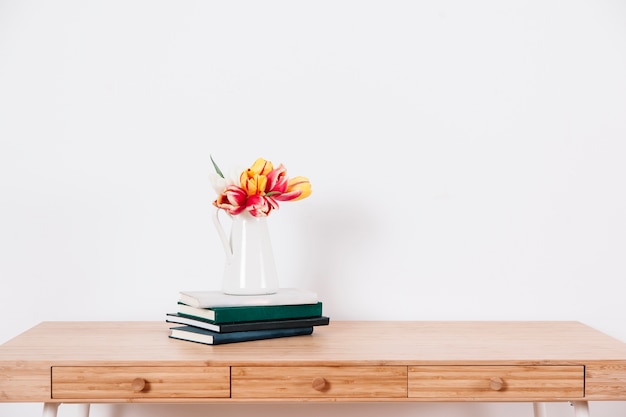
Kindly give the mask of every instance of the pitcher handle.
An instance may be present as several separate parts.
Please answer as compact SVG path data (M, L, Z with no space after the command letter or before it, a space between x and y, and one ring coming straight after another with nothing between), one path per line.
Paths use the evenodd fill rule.
M217 208L213 217L213 221L225 251L227 262L231 261L233 257L233 252L228 238L227 237L219 218L219 213L222 209Z

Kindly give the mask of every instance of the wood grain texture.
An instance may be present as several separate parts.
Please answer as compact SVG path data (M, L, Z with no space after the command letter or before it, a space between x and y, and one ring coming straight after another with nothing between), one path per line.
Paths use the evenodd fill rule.
M200 345L168 338L170 324L163 322L44 322L0 346L0 365L22 361L51 363L57 366L105 364L116 365L187 365L191 366L216 365L251 365L285 363L291 365L305 365L310 364L343 365L347 362L354 365L399 364L403 365L446 364L470 361L474 364L560 364L614 360L626 360L626 344L578 322L402 322L335 321L326 326L317 327L311 336L256 341L217 346Z
M408 395L412 398L420 398L438 401L453 397L465 398L469 400L510 401L532 400L551 401L562 399L582 399L584 395L584 367L575 365L563 366L546 365L538 366L412 366L408 368Z
M230 367L173 367L99 366L95 367L82 366L78 367L52 367L52 399L106 399L110 398L125 399L160 398L228 398L230 394Z
M601 364L591 364L586 367L586 397L598 400L611 400L617 398L626 398L626 364L622 363L607 363Z
M274 394L267 401L298 399L317 401L421 401L440 400L453 401L514 400L527 401L551 399L568 400L626 400L626 344L579 322L567 321L501 322L450 321L446 322L388 321L331 321L330 325L317 327L312 335L211 346L168 338L170 324L163 322L132 322L43 322L0 346L0 401L61 401L58 395L80 402L88 398L94 402L138 401L153 402L238 402L266 400L254 397L263 391L251 381L257 379L267 382L268 377L243 379L236 373L256 366L270 372L274 380L298 382L293 386L285 388L281 397ZM79 367L116 369L111 381L91 370L83 374ZM234 398L224 390L223 383L231 380L219 372L233 369ZM68 379L57 372L62 367L75 368L78 372ZM97 385L80 386L79 378L86 378ZM191 378L190 386L175 379L182 375ZM210 383L200 379L196 372L207 372ZM136 378L144 379L149 389L142 388ZM402 372L406 372L403 389L400 383ZM581 394L581 377L587 387ZM317 375L319 369L335 371ZM382 383L373 382L383 374ZM434 371L429 377L421 372ZM457 368L422 368L440 366ZM289 372L301 368L295 375Z
M50 373L50 367L48 363L25 361L14 361L4 362L0 361L0 402L38 402L51 398Z
M232 398L300 398L304 399L317 398L407 398L407 368L403 366L357 366L339 367L317 366L295 367L232 367Z

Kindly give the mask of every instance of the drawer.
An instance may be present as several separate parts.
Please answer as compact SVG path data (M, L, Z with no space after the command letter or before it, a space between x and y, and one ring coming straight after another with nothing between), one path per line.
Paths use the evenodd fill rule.
M444 400L454 398L461 400L517 400L530 399L535 401L557 399L575 399L584 397L584 366L571 365L573 366L408 366L408 397L438 400Z
M232 397L237 399L248 398L407 398L407 366L369 366L341 367L323 366L305 367L232 367L231 385Z
M152 398L228 398L230 394L230 376L229 367L118 367L104 366L100 367L90 366L83 367L77 366L69 367L52 367L52 398L59 399L129 399Z

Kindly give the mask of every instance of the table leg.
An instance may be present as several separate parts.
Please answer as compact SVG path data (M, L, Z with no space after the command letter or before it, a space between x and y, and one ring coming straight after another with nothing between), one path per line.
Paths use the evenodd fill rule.
M534 417L547 417L545 403L543 403L535 402L534 404L533 402L533 407Z
M43 408L43 412L42 417L57 417L57 411L60 404L61 403L44 403Z
M574 413L575 417L590 417L588 402L586 401L575 401L570 403L574 406Z
M79 404L78 407L79 407L78 414L76 414L80 417L89 417L90 409L90 404L88 403L84 403L86 404Z

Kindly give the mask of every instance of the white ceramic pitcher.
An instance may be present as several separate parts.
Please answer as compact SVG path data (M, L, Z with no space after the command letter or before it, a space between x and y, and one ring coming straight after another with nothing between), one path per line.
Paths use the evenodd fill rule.
M245 211L237 215L230 215L225 212L232 220L229 239L227 236L219 218L220 209L217 209L214 218L214 223L225 250L226 258L222 288L222 292L233 295L251 295L272 294L278 291L278 279L267 222L267 217L255 217Z

